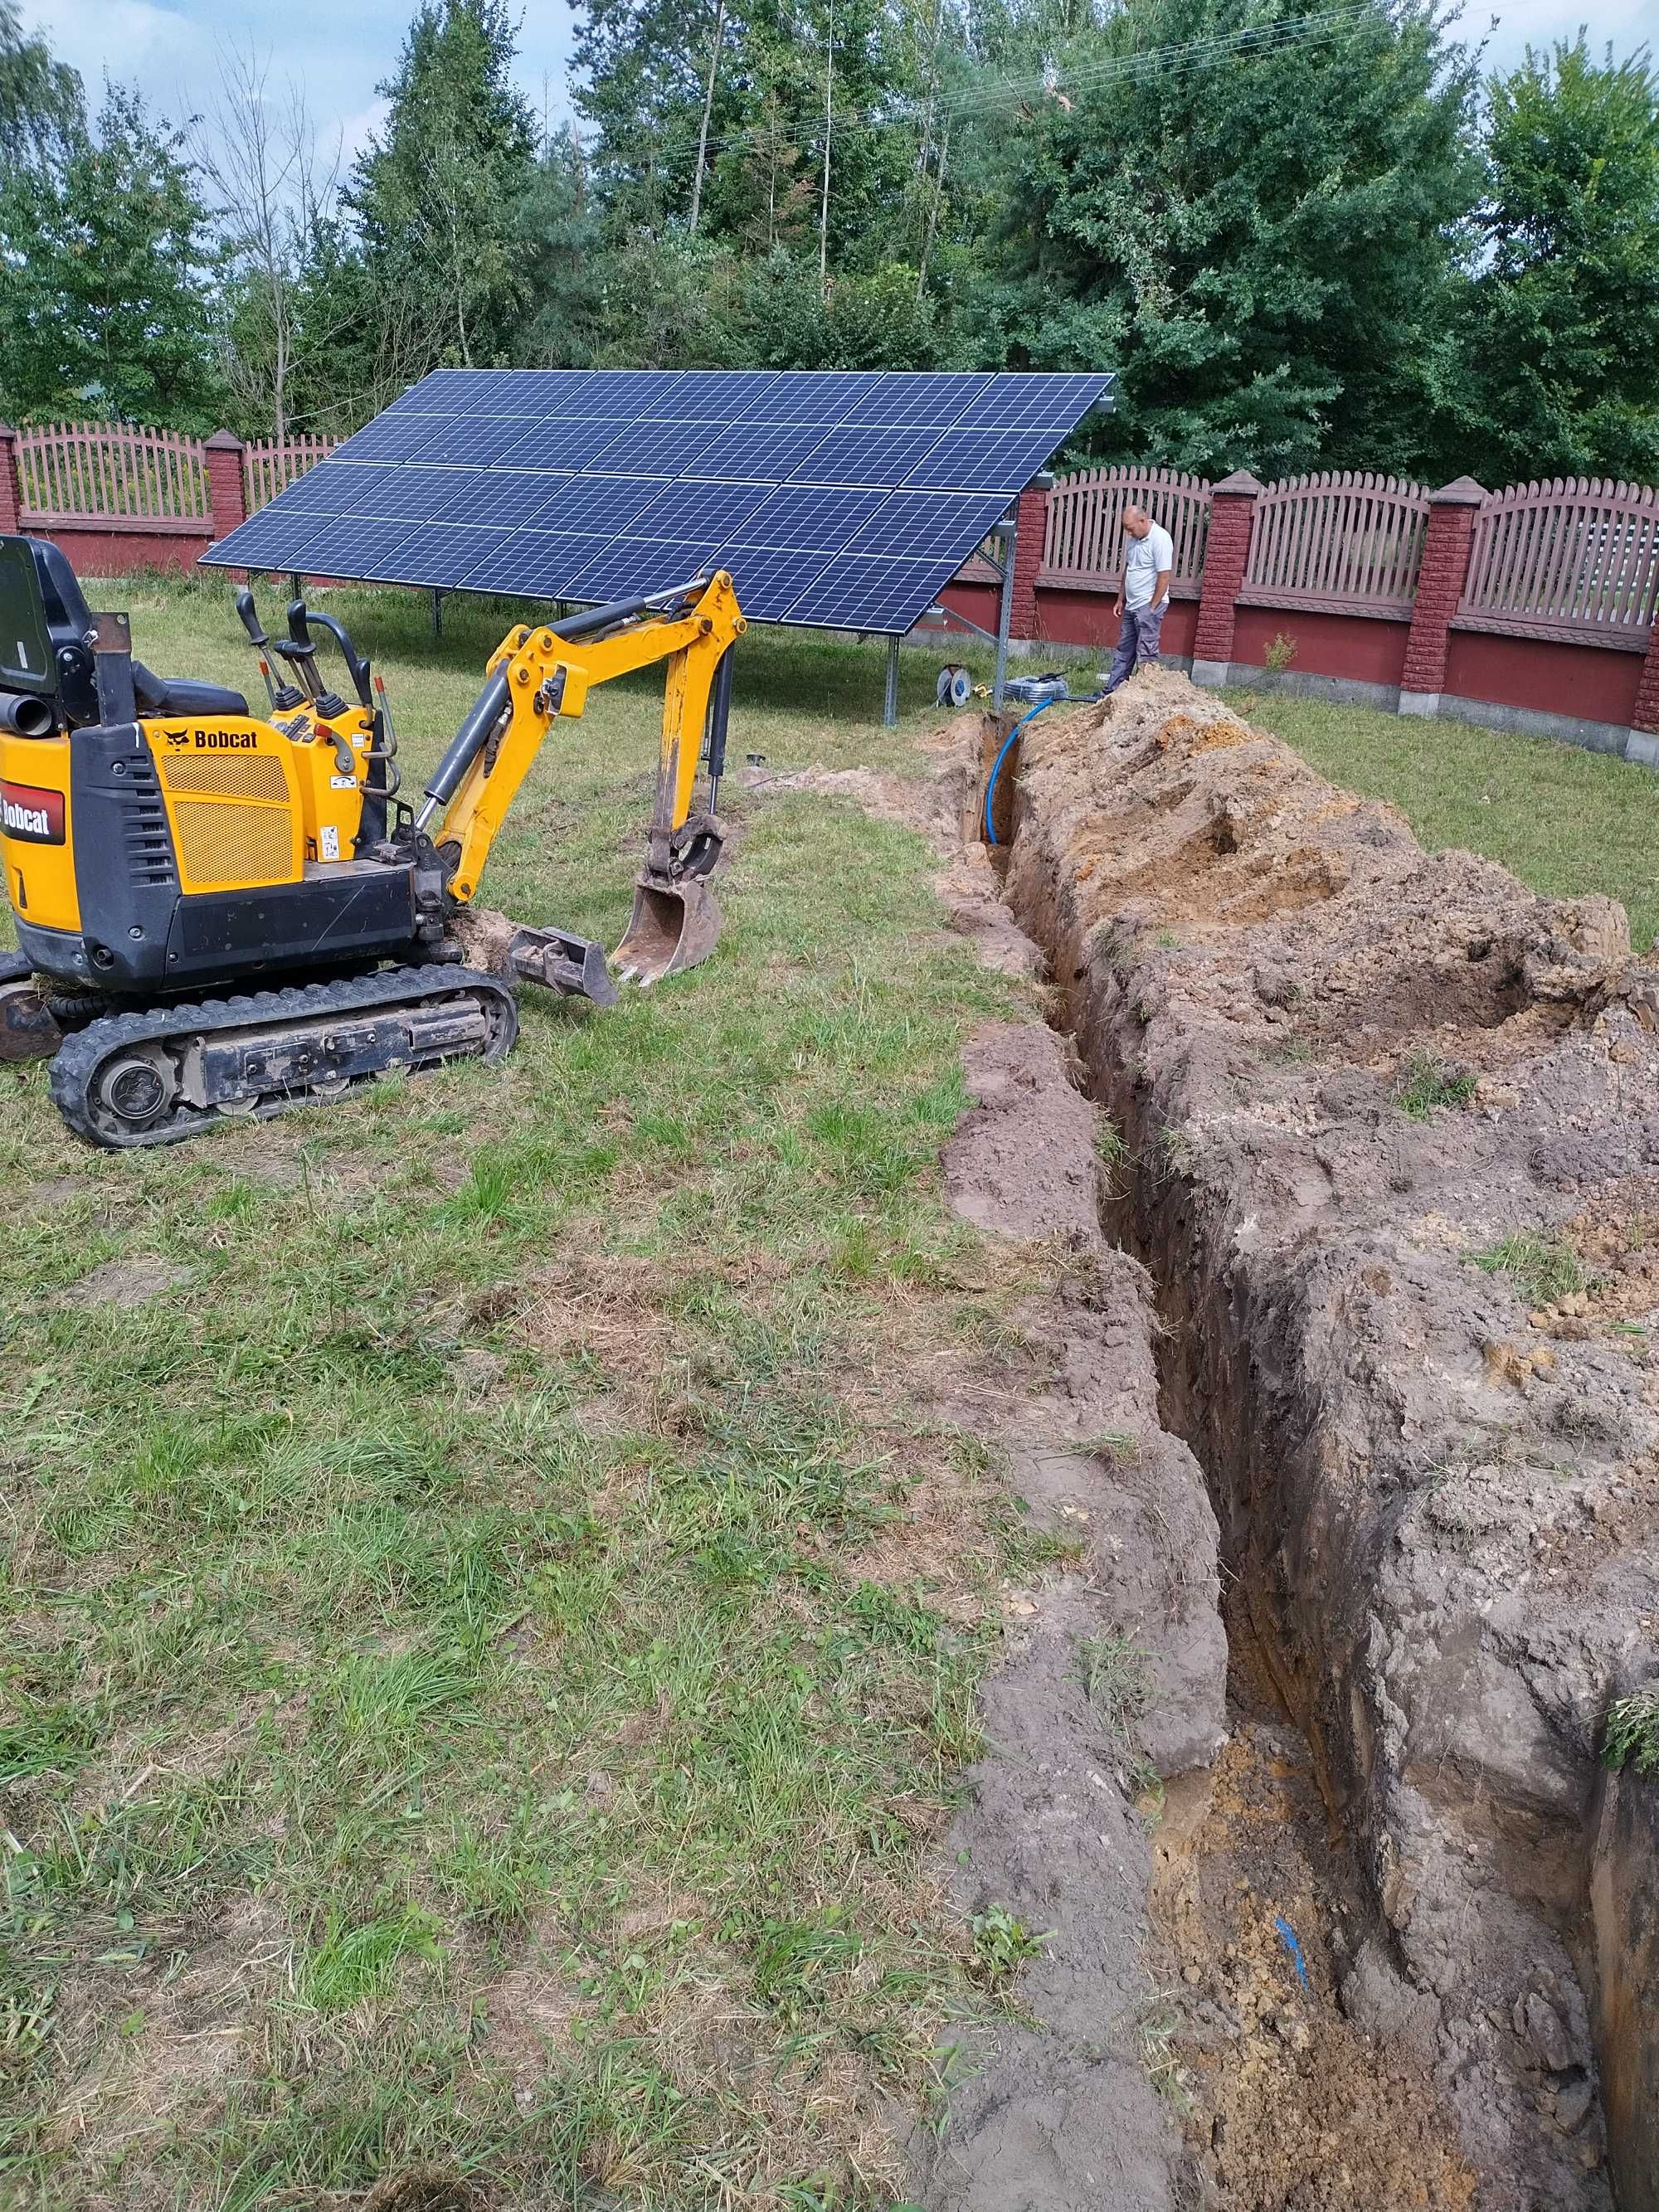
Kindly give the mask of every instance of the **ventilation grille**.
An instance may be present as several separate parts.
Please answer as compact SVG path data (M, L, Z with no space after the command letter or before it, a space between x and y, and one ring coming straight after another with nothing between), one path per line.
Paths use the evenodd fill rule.
M288 809L188 799L179 801L174 809L183 872L200 887L287 881L292 872L291 817Z
M167 757L162 761L162 775L169 793L212 795L224 798L284 803L289 796L282 761L271 756L222 757Z
M166 810L152 762L139 754L131 758L125 787L123 826L129 879L137 888L170 888L176 881Z

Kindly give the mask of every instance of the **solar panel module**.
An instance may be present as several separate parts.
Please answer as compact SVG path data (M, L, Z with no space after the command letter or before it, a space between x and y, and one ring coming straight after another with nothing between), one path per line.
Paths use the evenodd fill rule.
M585 602L670 587L714 566L728 568L750 618L902 635L1091 407L1109 404L1110 374L744 371L441 370L434 372L202 557L204 563Z

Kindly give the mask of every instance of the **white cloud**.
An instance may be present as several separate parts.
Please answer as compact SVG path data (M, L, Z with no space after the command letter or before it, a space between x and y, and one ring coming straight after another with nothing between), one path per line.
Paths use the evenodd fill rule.
M314 121L325 141L340 133L347 161L359 150L385 111L375 88L392 73L416 0L356 0L348 10L334 0L20 0L25 27L45 34L58 58L80 70L95 106L105 75L137 84L152 107L175 123L216 105L221 49L228 44L270 58L274 83L291 78L303 89ZM556 112L561 109L571 18L564 0L531 0L520 25L517 80L538 112L546 85Z
M337 132L338 137L342 173L348 169L363 150L371 135L379 130L390 112L387 101L376 98L363 107L333 121L322 133L331 155Z
M44 33L57 58L79 70L95 105L106 72L118 79L138 79L148 91L155 82L178 83L196 75L204 40L203 30L183 14L154 3L155 0L21 0L21 13L26 30Z

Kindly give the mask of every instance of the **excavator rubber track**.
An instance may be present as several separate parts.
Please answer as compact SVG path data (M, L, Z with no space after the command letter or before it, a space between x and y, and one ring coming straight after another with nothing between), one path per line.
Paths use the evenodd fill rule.
M384 969L364 975L98 1018L65 1040L49 1068L50 1096L71 1128L88 1143L110 1150L174 1143L227 1121L264 1120L300 1106L331 1102L392 1070L415 1072L464 1058L501 1059L516 1040L519 1017L511 988L498 978L464 966Z

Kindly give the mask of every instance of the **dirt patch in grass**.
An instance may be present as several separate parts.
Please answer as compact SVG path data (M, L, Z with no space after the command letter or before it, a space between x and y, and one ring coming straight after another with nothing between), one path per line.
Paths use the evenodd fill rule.
M191 1269L159 1258L107 1261L82 1278L63 1294L65 1304L83 1307L111 1306L120 1311L133 1311L189 1281Z
M55 1995L52 2028L64 2089L44 2122L42 2141L80 2181L91 2182L112 2140L120 2141L136 2160L174 2130L212 2124L222 2111L228 2086L238 2071L258 2061L258 2013L284 1980L293 1948L280 1916L255 1899L238 1899L206 1923L176 1923L155 1950L114 1924L100 1957L68 1961Z
M1032 1535L1056 1565L1005 1589L1006 1650L981 1701L986 1746L947 1843L953 1894L1012 2017L950 2039L941 2052L937 2136L917 2137L918 2188L944 2212L999 2212L1012 2202L1052 2212L1081 2203L1173 2208L1186 2166L1170 2106L1158 2094L1141 2031L1157 1994L1148 1966L1151 1859L1146 1815L1169 1778L1204 1765L1225 1734L1215 1522L1190 1454L1158 1427L1148 1281L1138 1267L1104 1243L1097 1208L1099 1118L1076 1089L1064 1043L1045 1027L1004 1024L975 1037L965 1060L975 1104L945 1153L945 1180L959 1212L1048 1256L1044 1277L1018 1310L1032 1373L1018 1399L991 1409L987 1425L1003 1443ZM1115 1676L1133 1681L1133 1697L1103 1691L1109 1651Z
M642 1401L655 1389L674 1327L663 1302L666 1286L662 1263L642 1257L592 1255L538 1271L526 1282L517 1300L516 1327L525 1340L543 1352L592 1359L611 1386Z

